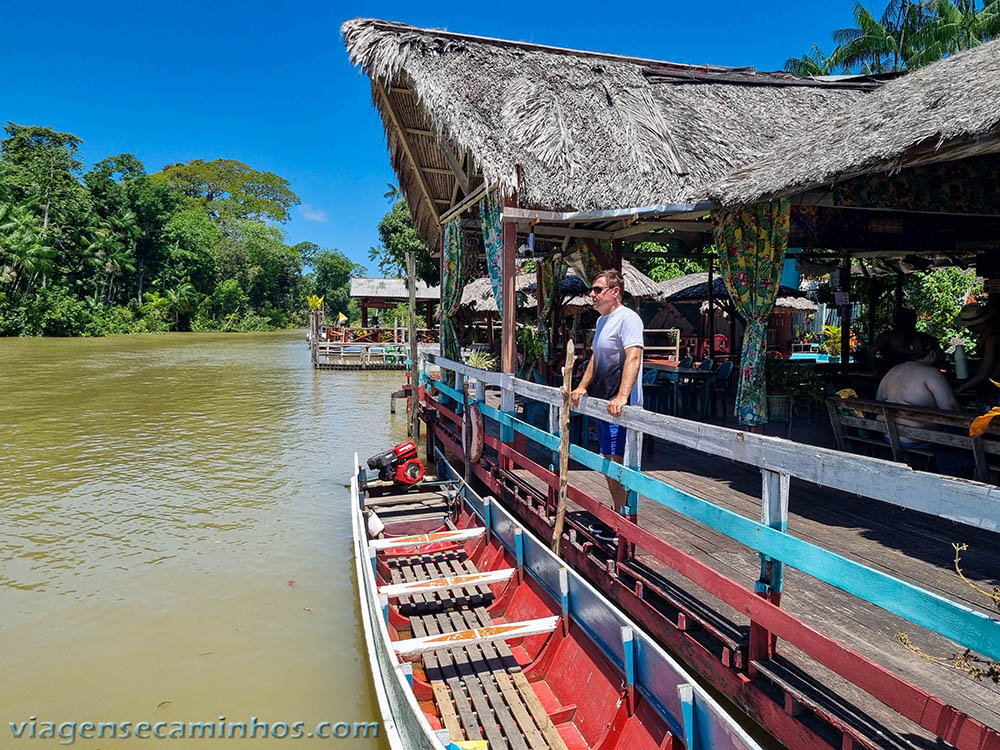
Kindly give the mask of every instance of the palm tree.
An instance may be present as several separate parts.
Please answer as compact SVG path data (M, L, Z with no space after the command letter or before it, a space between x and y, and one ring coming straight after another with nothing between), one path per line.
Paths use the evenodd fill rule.
M919 50L912 60L911 68L941 59L947 56L979 45L1000 34L1000 4L995 0L987 0L982 9L977 9L975 0L937 0L935 17L924 27L918 33Z
M197 304L198 300L198 293L188 277L174 287L166 291L166 299L168 300L169 310L173 313L174 319L173 327L176 329L179 324L179 318L181 314L186 314L191 312Z
M832 60L833 55L827 57L817 45L812 45L810 53L799 58L788 58L784 65L784 71L802 76L820 76L832 74L834 67Z
M383 197L391 204L393 204L403 196L398 186L391 183L387 183L388 190L384 193Z

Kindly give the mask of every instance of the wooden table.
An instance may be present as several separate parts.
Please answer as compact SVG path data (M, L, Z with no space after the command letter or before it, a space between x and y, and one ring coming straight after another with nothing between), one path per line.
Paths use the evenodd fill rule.
M681 367L673 361L657 359L646 359L643 364L646 368L677 375L679 381L684 379L693 381L698 380L703 381L706 389L710 388L716 374L715 370L703 370L699 368ZM678 398L674 398L672 413L676 417ZM703 412L707 413L709 400L706 390L706 397Z

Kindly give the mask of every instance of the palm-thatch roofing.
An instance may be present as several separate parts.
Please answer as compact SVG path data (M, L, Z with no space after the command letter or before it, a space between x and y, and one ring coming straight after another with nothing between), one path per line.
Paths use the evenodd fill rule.
M759 74L755 69L692 66L478 37L369 19L347 21L341 28L351 59L372 79L373 97L385 125L392 164L421 234L431 247L438 246L440 217L486 186L517 197L519 207L558 211L668 205L685 202L703 186L764 156L775 137L788 130L809 130L864 95L856 83L811 81L782 74Z
M803 127L777 134L770 157L715 182L701 195L727 205L751 203L767 196L791 194L866 173L887 171L904 166L956 159L975 154L1000 151L1000 39L916 70L887 83L874 92L818 120L814 127Z
M482 277L465 284L461 304L476 312L498 312L489 277ZM622 261L622 273L626 292L637 299L658 300L661 295L659 285L627 261ZM592 302L589 296L589 287L572 268L569 268L561 284L560 290L564 297L571 297L563 304L578 307L592 307ZM518 306L532 307L537 304L535 293L537 281L536 274L532 272L517 275L515 279L515 289L518 294Z
M350 298L376 298L388 300L405 301L409 300L407 280L402 278L380 278L359 277L350 279ZM421 280L417 280L415 286L416 297L418 301L430 300L437 301L440 297L440 287L430 287Z
M674 303L692 303L705 302L708 298L708 274L703 272L674 277L659 284L660 298L663 302ZM815 303L807 299L805 294L799 290L783 285L779 287L779 294L774 307L802 311L814 311L818 308ZM716 273L712 281L712 292L715 300L728 303L729 295L722 277Z

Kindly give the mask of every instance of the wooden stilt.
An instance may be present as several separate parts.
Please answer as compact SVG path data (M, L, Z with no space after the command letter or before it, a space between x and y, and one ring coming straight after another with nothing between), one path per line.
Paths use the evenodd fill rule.
M560 425L559 472L559 488L556 515L551 546L552 551L558 555L566 511L569 451L569 420L571 408L572 378L575 356L575 346L571 339L567 344L566 362L563 370L562 405Z

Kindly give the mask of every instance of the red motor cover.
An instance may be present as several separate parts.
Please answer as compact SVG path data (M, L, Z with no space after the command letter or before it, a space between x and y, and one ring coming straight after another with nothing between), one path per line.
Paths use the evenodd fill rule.
M417 457L417 448L414 442L408 441L394 447L393 450L399 460L404 461L408 459Z
M395 474L394 481L399 484L411 485L419 482L423 479L425 472L424 466L418 458L414 457L402 462L397 465Z

